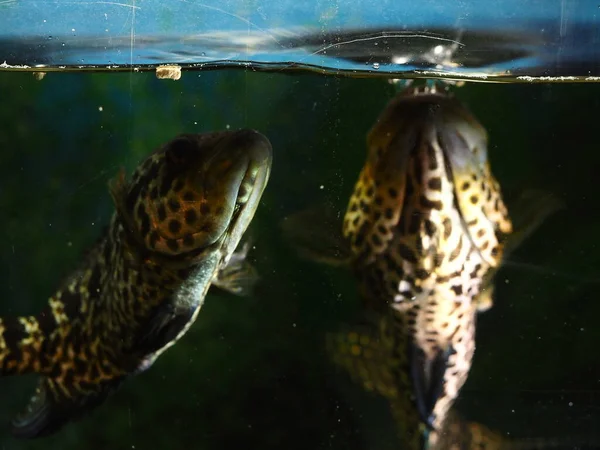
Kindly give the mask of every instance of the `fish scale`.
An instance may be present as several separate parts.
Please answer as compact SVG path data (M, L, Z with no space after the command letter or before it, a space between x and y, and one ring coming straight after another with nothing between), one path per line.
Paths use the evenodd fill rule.
M53 434L70 421L75 420L101 403L128 378L149 368L160 355L182 337L195 321L211 283L237 294L242 286L235 280L222 276L230 261L238 268L229 273L240 273L247 264L243 257L231 258L253 217L269 177L271 164L271 146L266 137L252 130L240 130L215 133L181 135L159 148L137 167L129 183L123 172L109 185L116 209L105 232L85 255L80 264L63 282L39 315L19 318L0 317L0 376L32 373L41 375L37 388L26 409L12 421L12 433L19 437L32 438Z

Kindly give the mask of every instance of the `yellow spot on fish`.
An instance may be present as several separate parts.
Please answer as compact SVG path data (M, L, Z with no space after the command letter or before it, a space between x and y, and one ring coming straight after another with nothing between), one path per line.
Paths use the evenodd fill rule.
M8 350L6 348L6 343L4 337L5 328L3 320L0 317L0 349L2 349L2 352L0 352L0 359L2 359L8 354Z
M56 323L59 324L66 322L69 320L67 316L64 311L64 303L56 299L52 298L48 301L53 314Z

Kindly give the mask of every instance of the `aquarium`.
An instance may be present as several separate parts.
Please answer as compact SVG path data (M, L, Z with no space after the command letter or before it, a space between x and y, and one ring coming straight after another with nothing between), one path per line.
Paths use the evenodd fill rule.
M600 277L597 123L600 112L600 10L597 1L335 1L57 1L0 0L0 91L2 95L0 145L0 430L0 449L338 449L353 450L519 448L600 449L600 361L597 356Z

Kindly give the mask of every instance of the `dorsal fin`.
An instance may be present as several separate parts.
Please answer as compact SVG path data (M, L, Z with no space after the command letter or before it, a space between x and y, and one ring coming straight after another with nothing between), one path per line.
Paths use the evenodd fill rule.
M325 205L322 204L294 213L284 218L281 224L283 236L299 255L306 259L333 266L349 266L352 255L350 244L342 234L342 218L338 217L334 209Z

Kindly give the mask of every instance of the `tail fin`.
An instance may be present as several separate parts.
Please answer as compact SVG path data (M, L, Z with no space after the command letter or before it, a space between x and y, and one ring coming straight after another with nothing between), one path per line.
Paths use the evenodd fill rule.
M28 439L44 437L55 433L68 423L82 418L93 409L103 403L105 399L121 385L125 377L121 376L104 382L89 383L69 381L65 379L53 379L46 377L41 378L35 392L26 408L11 421L11 432L15 437Z
M105 400L122 382L126 376L126 372L112 363L113 358L105 352L110 350L92 342L81 342L84 336L81 319L74 311L68 309L73 305L77 307L77 313L83 305L75 302L65 303L51 298L47 308L37 317L0 318L0 376L21 375L35 373L41 375L37 388L24 411L12 421L11 430L16 437L25 438L33 438L45 436L55 433L67 423L78 419Z

